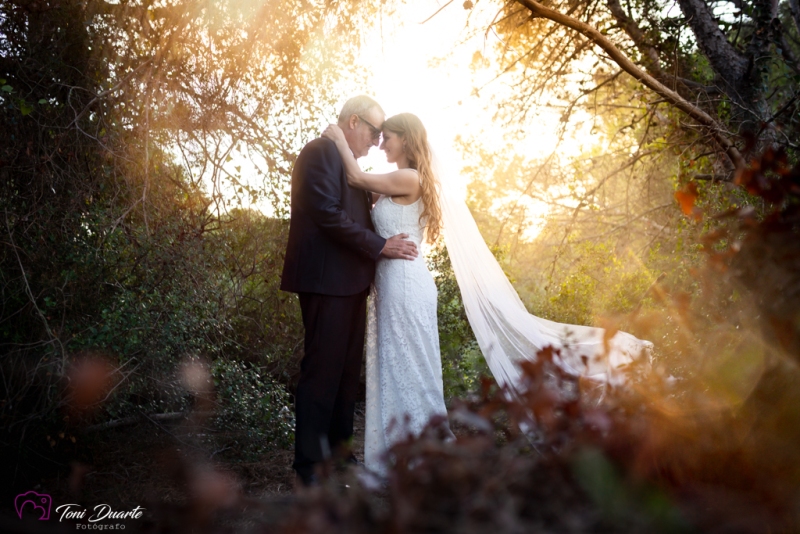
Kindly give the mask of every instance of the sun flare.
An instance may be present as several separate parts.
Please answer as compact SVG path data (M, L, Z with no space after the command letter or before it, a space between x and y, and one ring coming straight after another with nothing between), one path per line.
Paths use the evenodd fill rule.
M470 155L456 139L475 140L482 149L494 151L510 150L530 160L542 159L557 149L561 156L574 156L597 142L585 117L579 117L564 136L559 136L561 113L555 108L542 108L524 125L522 137L509 141L508 126L496 118L492 103L508 96L510 90L502 78L493 79L497 70L491 54L499 39L492 33L483 33L474 29L488 26L495 13L476 9L466 11L453 2L437 13L441 5L418 1L401 4L391 15L381 14L372 27L365 29L355 66L343 66L352 72L344 77L339 89L343 96L339 106L349 97L361 93L369 94L379 101L388 116L403 112L415 113L425 124L434 152L452 174L448 182L451 190L465 197L469 178L460 174ZM522 238L533 240L542 229L549 210L546 203L526 197L517 200L525 205L530 221ZM251 164L235 154L229 166L241 169L241 181L257 188L263 179ZM394 168L379 149L374 148L360 162L362 168L387 173ZM238 195L243 205L273 216L272 206L264 199L252 203ZM229 184L215 184L221 196L231 200L237 197L236 186ZM318 130L322 130L333 117L333 111L331 116L318 118ZM499 212L504 209L501 201L494 209Z

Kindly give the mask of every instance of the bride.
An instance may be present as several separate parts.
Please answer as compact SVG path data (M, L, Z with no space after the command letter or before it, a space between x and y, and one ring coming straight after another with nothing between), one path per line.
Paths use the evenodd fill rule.
M382 258L377 261L374 290L370 299L367 330L367 393L365 443L365 465L370 471L384 473L382 457L391 445L411 433L417 435L434 415L447 415L444 399L437 319L437 289L423 257L419 256L413 261L397 261ZM438 184L432 168L432 159L425 128L415 114L403 113L389 118L382 125L383 138L380 148L384 151L388 162L397 164L398 170L387 174L370 174L360 170L341 130L335 125L330 125L322 135L334 141L343 158L349 185L372 192L375 204L371 214L376 232L383 237L405 233L419 247L424 239L431 243L438 238L441 226L441 213Z
M452 179L433 157L422 122L414 114L404 113L386 119L382 127L383 139L380 147L386 154L387 162L397 164L397 170L386 174L369 174L360 169L339 126L329 125L322 135L334 141L343 159L349 185L372 192L374 205L371 215L377 233L384 237L405 233L419 247L423 240L433 244L442 231L470 324L492 374L500 385L515 386L520 376L518 361L535 358L538 351L548 346L560 349L558 362L566 371L605 382L621 382L621 368L652 349L652 344L620 331L609 337L602 328L561 324L530 315L487 247L465 203L445 187L443 195L439 182ZM391 445L411 433L418 434L433 415L446 415L437 322L437 289L422 255L413 261L378 259L375 282L370 299L367 332L367 394L365 444L365 466L373 472L385 473L384 455Z

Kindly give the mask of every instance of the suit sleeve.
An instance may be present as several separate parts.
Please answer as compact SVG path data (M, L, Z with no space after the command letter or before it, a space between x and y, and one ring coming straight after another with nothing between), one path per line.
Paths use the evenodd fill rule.
M343 192L339 177L343 169L341 158L333 142L319 143L312 154L307 154L304 167L305 209L310 217L320 230L334 240L375 261L385 245L386 240L354 220L342 209L341 200Z

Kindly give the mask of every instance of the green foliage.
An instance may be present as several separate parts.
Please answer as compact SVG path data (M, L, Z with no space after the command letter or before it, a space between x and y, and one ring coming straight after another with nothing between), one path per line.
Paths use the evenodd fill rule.
M264 451L278 447L287 448L294 440L294 418L288 395L283 385L264 374L263 370L247 366L241 362L219 359L212 364L211 371L219 405L214 418L215 425L222 430L231 431L233 440L227 444L236 450L237 454L249 458L255 458Z
M315 130L303 118L326 114L336 100L338 71L329 67L352 57L357 28L370 8L335 2L323 10L309 10L294 0L264 3L221 1L202 7L193 1L117 2L68 0L54 3L0 2L0 206L0 225L6 246L0 248L0 439L15 455L40 446L39 430L57 434L70 426L133 414L186 409L189 401L176 376L175 367L188 356L243 363L288 383L301 335L296 298L277 291L288 224L257 213L233 209L238 201L220 198L219 189L233 186L253 199L269 202L277 216L287 213L289 172L298 148ZM101 406L62 416L71 405L69 372L88 354L105 360L112 371ZM257 186L238 183L245 167L264 178Z
M585 447L577 451L572 461L572 469L577 482L598 507L601 513L608 521L618 524L635 519L658 532L690 532L690 526L666 493L641 484L635 485L624 480L603 452L592 447Z
M575 244L570 252L572 259L570 270L565 273L555 273L551 283L553 290L546 303L535 305L542 315L557 321L572 324L593 324L599 314L620 314L628 312L640 303L653 280L651 273L654 269L638 265L630 266L625 260L625 255L619 256L611 242L598 242L587 241Z
M227 218L222 219L220 228L210 236L211 246L220 261L218 286L224 288L227 314L231 329L235 334L226 352L229 357L235 357L258 366L267 365L271 375L288 384L297 364L293 357L303 338L303 329L300 320L299 303L296 296L279 290L286 241L288 234L288 221L266 217L254 210L232 210Z
M447 399L462 397L468 394L477 392L480 386L480 378L490 374L482 354L469 324L447 250L444 246L435 249L428 259L428 265L435 278L438 291L437 315L443 371L444 394Z

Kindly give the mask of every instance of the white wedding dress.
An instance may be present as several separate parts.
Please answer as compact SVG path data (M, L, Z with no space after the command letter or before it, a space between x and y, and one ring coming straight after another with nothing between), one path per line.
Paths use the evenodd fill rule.
M442 370L437 321L437 288L421 253L414 261L380 258L377 263L374 287L369 300L366 353L366 377L365 466L371 471L382 474L386 472L384 454L392 444L407 437L409 433L418 435L433 415L447 415L443 394ZM421 198L408 206L395 203L389 196L382 196L375 205L371 213L376 232L386 238L405 232L419 248L423 239L423 227L418 223L423 205Z
M538 351L549 346L558 350L557 362L567 373L588 377L594 381L619 385L626 381L624 368L639 358L649 358L653 344L620 330L608 336L603 328L558 323L537 317L529 313L484 241L466 204L450 186L456 177L436 161L436 174L445 186L440 196L444 237L469 322L487 364L498 384L516 389L521 375L519 362L535 359ZM437 320L437 289L421 253L414 261L380 258L377 263L375 282L369 300L367 335L367 395L365 433L365 466L378 474L386 474L385 452L395 443L411 434L418 434L434 415L447 415L444 400ZM423 228L419 222L422 200L409 205L400 205L383 195L372 209L372 218L376 232L384 238L405 232L419 247L423 238Z

